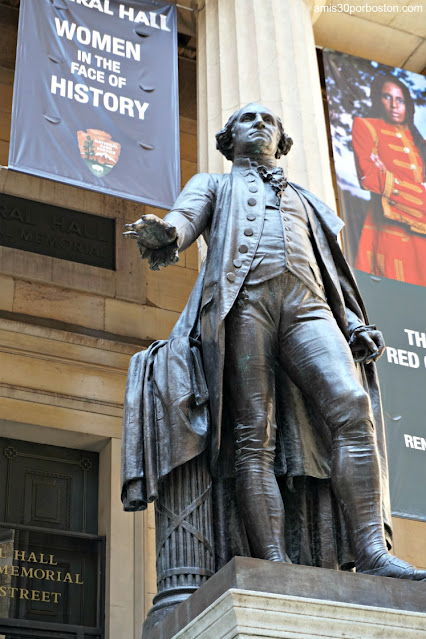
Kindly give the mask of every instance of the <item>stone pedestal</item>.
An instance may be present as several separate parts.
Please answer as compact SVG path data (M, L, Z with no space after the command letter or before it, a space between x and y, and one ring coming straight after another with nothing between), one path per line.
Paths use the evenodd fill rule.
M151 629L149 639L247 639L251 637L273 638L332 639L426 639L426 583L405 581L316 568L288 565L247 558L235 558L186 601L176 608L168 617Z

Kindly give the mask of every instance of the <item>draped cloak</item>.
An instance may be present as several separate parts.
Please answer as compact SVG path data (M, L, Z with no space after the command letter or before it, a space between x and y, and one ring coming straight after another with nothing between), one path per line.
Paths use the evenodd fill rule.
M265 211L263 182L257 173L250 170L250 163L240 164L228 175L199 174L191 178L165 220L177 227L180 251L186 248L202 233L208 244L207 257L186 306L168 339L154 342L146 351L136 354L130 362L123 417L122 458L122 499L125 510L142 510L157 497L159 484L171 470L205 452L212 473L216 570L234 555L251 555L238 509L233 478L233 462L232 425L228 424L228 415L223 390L223 366L225 357L225 319L235 300L247 274L261 234ZM343 517L331 490L330 480L331 458L331 436L326 426L305 397L281 369L277 367L276 417L278 426L275 470L285 506L287 551L292 562L333 568L352 567L353 560ZM300 186L288 184L305 199L314 245L328 302L338 325L347 341L356 328L368 324L367 314L351 271L336 238L344 223L322 202ZM380 395L375 364L358 365L360 380L370 396L381 469L383 514L387 543L391 545L390 511L386 447ZM241 227L248 212L256 214L259 221L247 259L232 285L226 280L241 233ZM247 203L247 177L257 185L259 195Z

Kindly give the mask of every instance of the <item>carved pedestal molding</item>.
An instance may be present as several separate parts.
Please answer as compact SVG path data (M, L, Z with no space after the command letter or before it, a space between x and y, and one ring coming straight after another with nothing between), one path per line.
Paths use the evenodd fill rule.
M402 639L426 639L426 614L419 613L319 600L231 589L221 597L176 635L174 639L244 639L259 637L266 639L282 639L300 637L307 639L339 639L343 637L347 639Z
M287 162L289 179L306 187L330 205L335 205L328 155L328 148L311 17L315 19L319 14L312 12L312 0L204 0L200 0L198 18L198 158L200 171L221 172L230 170L230 164L215 149L215 134L235 110L251 101L260 102L284 118L285 131L294 139L294 148L287 157L280 160L284 167Z

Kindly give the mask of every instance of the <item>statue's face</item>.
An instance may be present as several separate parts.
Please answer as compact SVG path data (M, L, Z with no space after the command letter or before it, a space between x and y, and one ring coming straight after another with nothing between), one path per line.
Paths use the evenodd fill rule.
M274 158L277 150L280 136L280 132L278 127L276 118L272 112L261 104L250 104L242 109L237 120L234 124L232 133L234 144L234 157L248 157L254 159L263 156Z

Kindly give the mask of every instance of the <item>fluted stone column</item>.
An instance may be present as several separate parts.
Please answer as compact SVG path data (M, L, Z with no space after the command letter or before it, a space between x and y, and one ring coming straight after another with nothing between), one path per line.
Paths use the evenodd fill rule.
M215 134L234 111L249 102L260 102L282 117L286 132L294 139L294 146L286 159L282 158L280 162L287 170L289 179L309 189L333 207L335 202L329 164L328 147L311 19L320 14L313 12L314 0L199 0L198 27L198 155L200 171L217 172L229 171L230 165L215 149ZM316 4L323 4L324 0L316 0Z

